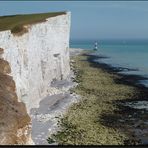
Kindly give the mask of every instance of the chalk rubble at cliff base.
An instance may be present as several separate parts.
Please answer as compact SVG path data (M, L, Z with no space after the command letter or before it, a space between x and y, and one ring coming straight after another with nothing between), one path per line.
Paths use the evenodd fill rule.
M40 103L40 104L39 108L35 108L31 109L31 116L33 125L32 126L32 138L35 143L35 144L40 145L48 145L48 144L47 140L50 135L57 132L59 129L60 131L60 127L58 127L58 123L59 117L62 117L66 112L69 107L74 103L78 102L80 98L80 96L74 93L72 93L71 94L70 89L77 86L78 85L75 81L74 83L73 80L75 77L75 76L72 70L71 71L69 77L67 77L67 79L56 81L50 86L52 93L43 99ZM70 49L70 55L72 56L80 54L82 51L83 50L75 49ZM52 143L53 146L53 144L57 145L57 143Z
M58 117L61 117L67 110L70 105L77 102L79 98L79 96L75 94L71 94L69 90L69 88L71 88L75 86L75 84L71 82L73 81L63 80L64 81L60 80L62 81L57 81L57 83L63 83L59 85L60 84L54 84L58 86L56 87L55 88L55 93L52 95L48 96L40 102L40 104L39 108L35 108L31 110L31 116L33 125L32 126L32 138L36 145L46 145L48 144L47 140L50 135L57 132L55 131L59 130L59 128L57 124L58 122ZM62 85L62 89L61 87ZM65 85L67 86L64 86Z

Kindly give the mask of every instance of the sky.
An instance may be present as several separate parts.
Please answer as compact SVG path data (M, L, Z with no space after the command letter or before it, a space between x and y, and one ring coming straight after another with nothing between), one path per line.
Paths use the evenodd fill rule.
M22 2L14 1L0 1L0 15L11 15L15 14L34 13L56 11L71 11L71 40L86 40L92 39L90 40L99 39L148 39L148 1L103 1L68 1L31 1L20 1Z

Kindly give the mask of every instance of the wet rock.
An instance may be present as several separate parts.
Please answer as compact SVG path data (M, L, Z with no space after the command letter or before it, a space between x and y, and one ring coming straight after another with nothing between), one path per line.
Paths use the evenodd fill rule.
M127 139L129 140L125 140L124 143L126 145L137 145L141 144L141 139L136 140L138 139Z

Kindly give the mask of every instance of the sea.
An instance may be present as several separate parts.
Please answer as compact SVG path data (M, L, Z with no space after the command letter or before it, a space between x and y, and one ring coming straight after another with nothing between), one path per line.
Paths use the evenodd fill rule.
M99 42L98 43L98 50L94 53L101 56L105 57L107 58L101 58L100 57L99 62L108 64L114 67L121 67L131 69L129 70L124 70L120 72L128 75L139 75L143 77L148 78L148 40L140 39L130 39L126 40L76 40L70 41L70 47L73 48L79 48L89 50L93 50L95 41ZM145 85L147 88L148 86L148 80L144 79L138 81L138 83Z

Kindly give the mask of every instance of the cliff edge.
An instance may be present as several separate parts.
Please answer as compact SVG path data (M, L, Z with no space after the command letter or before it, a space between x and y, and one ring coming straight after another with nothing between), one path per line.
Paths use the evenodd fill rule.
M70 21L70 12L65 12L51 17L47 17L44 21L39 20L34 23L20 25L24 28L19 32L12 32L12 28L8 29L1 30L0 35L0 101L0 144L32 144L32 142L30 134L31 128L30 109L38 107L41 100L50 93L50 86L53 81L57 80L66 79L69 75L70 71L69 58L69 43Z

